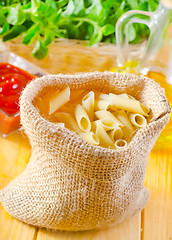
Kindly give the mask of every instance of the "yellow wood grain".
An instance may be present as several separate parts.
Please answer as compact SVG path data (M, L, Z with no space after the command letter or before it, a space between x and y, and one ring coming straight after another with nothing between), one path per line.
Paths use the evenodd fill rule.
M27 138L20 133L17 133L12 135L5 139L0 138L0 189L6 186L8 182L20 174L24 169L28 161L28 157L30 153L30 147ZM35 240L37 233L37 229L29 226L15 219L8 214L4 209L0 203L0 240Z
M1 205L0 206L0 240L36 240L37 230L35 227L31 227L21 222L20 222L12 217L5 211Z
M41 229L38 231L37 240L140 240L141 231L141 214L137 214L126 221L122 223L117 226L105 230L97 231L77 232L72 232L48 231L44 229Z
M142 215L142 225L144 229L142 236L142 240L149 240L147 239L156 240L172 240L172 148L170 152L170 150L155 152L151 153L149 159L145 183L150 192L150 199Z
M2 138L0 137L0 182L0 188L1 188L5 185L12 179L19 175L24 169L28 161L28 157L30 153L30 146L27 138L23 133L19 132L18 132L6 138Z
M16 220L7 213L0 204L0 240L73 240L141 240L172 240L172 151L151 152L149 159L145 182L145 184L149 190L151 195L150 199L145 209L142 213L142 219L140 214L136 215L115 227L99 231L77 232L67 233L69 232L51 231L44 229L37 230L39 229L27 225ZM5 139L0 138L0 188L7 186L8 182L20 174L24 169L28 161L30 153L30 146L27 138L19 132Z

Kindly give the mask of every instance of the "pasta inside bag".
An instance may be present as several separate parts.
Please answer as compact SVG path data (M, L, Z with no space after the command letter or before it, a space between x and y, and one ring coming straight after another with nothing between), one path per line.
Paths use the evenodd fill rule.
M48 75L33 81L27 86L23 92L20 103L21 115L21 122L30 141L32 148L32 154L28 164L23 173L14 180L6 187L0 191L0 200L8 212L14 217L28 224L53 229L72 231L105 228L117 224L136 213L144 208L148 200L149 196L148 190L143 185L144 177L146 169L148 156L158 136L168 121L171 109L164 94L164 90L156 83L152 80L143 76L137 76L129 74L123 74L107 72L95 72L70 75ZM148 118L148 124L138 130L132 138L128 145L124 149L117 148L121 145L125 145L125 142L119 141L116 143L117 149L112 149L90 144L82 140L78 133L71 131L62 124L53 122L51 118L46 115L41 115L38 102L48 93L56 90L61 91L67 86L72 90L89 91L99 91L104 93L121 94L129 94L151 109L151 113ZM131 115L130 119L134 122L135 116ZM105 98L103 103L105 107L107 103ZM122 112L119 116L123 116ZM118 131L118 135L122 134Z

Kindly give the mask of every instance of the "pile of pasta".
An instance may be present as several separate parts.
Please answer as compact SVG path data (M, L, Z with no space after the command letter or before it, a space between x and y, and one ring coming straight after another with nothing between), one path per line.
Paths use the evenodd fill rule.
M112 93L107 94L96 91L85 91L79 90L71 91L68 86L61 91L57 91L48 95L45 95L41 102L40 108L45 114L45 109L55 122L62 127L65 127L72 131L76 132L82 139L90 144L97 145L108 148L125 148L130 141L133 135L138 128L145 127L147 124L147 120L150 110L145 106L133 97L125 93L117 95Z

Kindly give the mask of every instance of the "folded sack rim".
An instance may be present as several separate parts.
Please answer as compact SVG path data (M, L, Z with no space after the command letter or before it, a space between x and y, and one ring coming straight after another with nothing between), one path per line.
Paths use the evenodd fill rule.
M144 144L144 149L146 149L144 153L146 155L150 152L153 145L157 137L157 133L154 139L154 132L157 127L162 125L161 122L168 122L171 109L167 101L163 102L165 107L166 111L161 113L159 117L155 119L146 126L138 130L128 145L125 149L113 149L105 148L98 146L94 146L89 144L85 142L75 133L66 128L62 128L54 123L49 121L43 117L39 114L39 110L34 106L34 101L35 97L39 95L39 90L42 89L41 83L46 84L53 86L63 80L62 89L66 84L66 83L75 84L76 79L75 79L74 83L70 81L73 77L79 80L83 77L94 78L90 81L96 81L97 77L100 78L110 78L114 79L118 81L124 81L132 78L133 82L137 79L137 81L145 81L145 85L148 81L157 87L164 97L164 92L162 88L156 83L151 79L143 76L138 76L131 74L125 74L106 72L94 72L92 73L79 73L74 75L70 74L47 75L35 80L28 85L23 92L21 99L21 111L22 119L27 119L29 118L24 116L27 111L25 111L25 107L30 107L30 112L31 116L36 116L32 119L28 119L31 120L32 124L26 122L22 122L25 129L27 135L29 136L29 132L32 132L32 126L37 129L38 134L35 134L34 138L36 139L39 134L39 140L41 134L45 134L45 129L49 129L46 132L47 146L48 144L48 139L54 137L52 136L58 134L58 136L63 138L65 147L67 148L67 144L65 141L65 135L72 138L73 145L76 140L78 146L76 158L78 158L83 155L82 146L86 156L94 152L95 158L98 159L97 164L93 161L94 168L97 166L101 167L104 163L107 168L114 169L112 178L116 178L121 177L120 173L118 172L118 168L119 162L111 161L111 157L113 159L126 156L130 154L134 155L138 147L142 149L143 141L144 137L147 133L151 134L152 144L151 144L145 140ZM75 166L72 166L73 169L81 168L81 172L90 177L93 175L95 176L96 169L93 169L91 165L89 165L90 173L84 171L84 167L78 166L76 161ZM126 167L125 168L124 175L128 168L135 167L140 160L139 156L136 162L131 160L124 163L122 168ZM58 139L54 139L54 148L58 148ZM62 160L69 166L70 164L67 158L67 153L66 158ZM138 142L138 138L142 133L142 143ZM40 141L36 141L36 144L41 147ZM29 99L25 98L26 92ZM34 141L30 144L34 147ZM50 78L51 79L51 83L47 80ZM107 178L104 176L103 182ZM54 154L52 148L51 154ZM85 148L87 148L87 152L85 152ZM60 159L60 155L56 157ZM66 78L65 84L64 81L65 77ZM35 84L37 86L34 88ZM70 151L70 146L68 148ZM29 90L30 94L28 94ZM53 85L52 83L53 78Z

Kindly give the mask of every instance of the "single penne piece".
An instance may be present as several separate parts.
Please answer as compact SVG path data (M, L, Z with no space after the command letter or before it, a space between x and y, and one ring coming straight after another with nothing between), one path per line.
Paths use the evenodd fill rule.
M148 116L149 112L149 109L142 104L138 101L133 99L128 99L130 98L127 99L124 97L114 94L110 93L109 96L110 96L109 100L110 98L110 104L113 108L114 107L131 112L136 113L143 114L141 115Z
M127 111L122 110L118 112L117 117L123 124L133 132L134 132L134 129L126 112Z
M83 132L89 132L91 129L91 123L88 115L86 111L82 105L78 104L77 104L74 110L75 117L79 127Z
M123 130L119 127L117 127L115 128L108 133L111 138L111 139L115 141L116 140L124 138L123 137Z
M100 142L98 137L92 132L86 132L84 133L79 133L79 136L85 141L93 145L99 145Z
M107 119L100 119L100 120L105 131L108 131L113 129L117 127L118 125L115 121Z
M133 133L135 131L134 128L131 123L129 118L127 114L124 110L122 110L118 112L117 117L124 125L123 130L124 139L128 141L130 140Z
M72 117L69 113L61 112L57 112L53 115L60 123L58 124L63 123L64 123L67 128L69 128L69 130L71 130L77 133L81 133L82 132L79 127L76 121L73 116Z
M97 137L98 137L100 142L100 146L104 147L108 147L115 148L114 141L112 140L104 129L100 121L99 120L96 126L96 131L95 133Z
M123 139L119 139L115 141L115 145L116 149L122 149L127 147L127 142Z
M55 91L49 91L49 92L44 95L44 96L37 98L37 102L36 103L41 113L48 115L49 115L49 102L51 97L53 96L54 92Z
M115 128L117 128L118 124L117 126L116 122L113 121L108 119L99 119L101 120L97 120L93 122L92 123L92 127L94 132L97 126L98 122L102 122L101 123L105 131L107 131L111 130Z
M104 110L99 110L101 111L96 111L95 114L98 119L107 119L115 122L117 126L123 126L123 123L114 116L111 112Z
M147 125L147 121L145 117L143 115L139 114L129 114L129 118L132 124L137 127L142 128L140 127L145 127Z
M67 86L66 88L59 92L60 91L56 91L52 96L49 101L49 115L50 115L56 111L67 102L69 101L70 97L70 88Z
M96 111L103 110L107 110L109 108L110 104L108 101L104 100L95 100L94 110Z
M124 139L128 142L131 140L133 132L131 132L131 130L125 126L123 128L123 139Z
M109 94L100 94L99 98L100 100L105 101L109 103L108 106L108 108L110 108L115 111L119 110L117 108L117 107L110 105L110 99ZM97 109L100 110L108 110L106 109Z
M89 117L92 122L93 118L94 108L95 99L95 95L93 91L91 91L83 97L82 101L82 105L85 109L86 110Z

